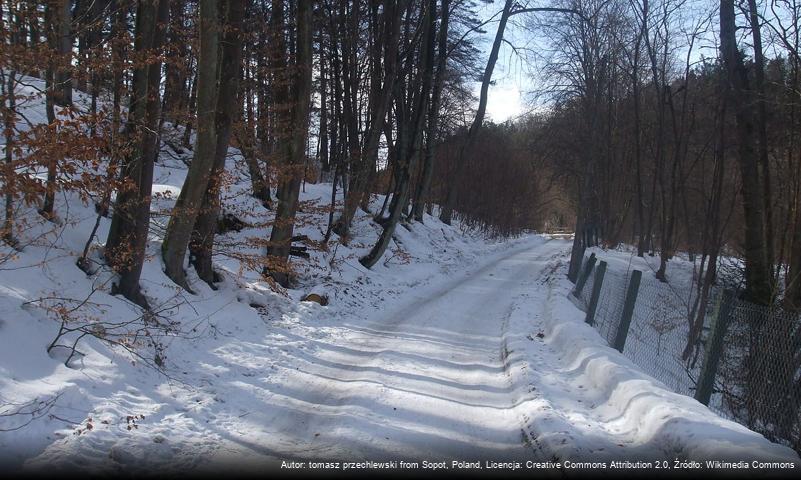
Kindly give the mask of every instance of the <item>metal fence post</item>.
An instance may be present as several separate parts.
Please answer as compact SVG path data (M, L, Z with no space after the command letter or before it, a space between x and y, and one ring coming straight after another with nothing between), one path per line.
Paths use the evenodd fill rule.
M607 265L606 261L601 261L595 273L593 288L590 301L586 315L585 322L590 325L594 325L594 318L596 310Z
M711 333L706 345L705 352L704 361L698 381L695 395L695 399L703 404L708 406L713 390L718 365L723 349L723 341L729 322L730 313L733 305L734 292L726 288L718 298L711 324Z
M579 298L583 288L591 273L597 259L594 252L590 255L584 269L581 273L576 284L573 294L576 298Z
M613 347L622 353L623 352L631 322L642 276L642 272L638 270L633 270L629 283L624 303L624 306L614 342Z

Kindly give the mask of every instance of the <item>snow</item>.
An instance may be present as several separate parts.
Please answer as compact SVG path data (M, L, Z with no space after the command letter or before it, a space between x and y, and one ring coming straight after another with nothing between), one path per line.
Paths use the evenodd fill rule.
M511 460L758 459L799 462L797 454L719 416L690 398L670 392L605 343L566 297L572 285L564 278L570 241L534 234L497 243L426 215L424 223L398 227L389 250L371 271L357 263L380 233L369 214L359 211L348 246L335 239L327 251L313 251L310 261L296 260L299 288L276 292L254 271L241 262L241 254L260 252L253 238L266 238L271 214L250 196L246 170L238 152L232 149L227 164L234 177L224 192L227 207L252 227L223 235L214 260L224 279L214 291L187 270L194 296L173 285L161 271L159 228L152 229L141 285L160 317L143 319L139 308L109 292L113 275L104 267L89 277L74 265L95 222L94 209L70 195L59 195L59 225L43 221L30 206L17 213L28 222L23 251L0 264L0 462L9 472L62 468L126 474L263 468L291 459L388 460ZM163 225L186 172L183 162L163 155L156 170L154 192L170 194L154 199L154 226ZM58 332L61 318L70 326L104 326L113 339L136 342L132 352L87 335L76 344L81 354L65 365L68 347L46 351ZM299 233L321 241L327 213L325 209L330 195L330 184L305 185ZM299 300L311 291L329 296L328 306ZM97 238L105 239L109 221L103 218ZM71 345L79 332L65 335L61 345ZM42 118L34 104L28 118ZM371 206L376 211L384 198L376 197Z
M689 333L689 323L687 319L698 294L692 280L698 275L698 266L683 256L676 256L670 260L667 270L668 283L656 280L655 273L659 266L659 256L636 257L635 250L629 248L607 249L592 247L585 254L595 253L599 261L604 261L608 263L596 315L596 327L611 345L623 305L623 295L628 285L630 271L636 269L643 272L636 305L623 354L648 373L663 382L670 390L689 396L693 395L703 361L703 348L698 348L689 365L681 358ZM724 415L728 414L721 395L717 392L711 397L710 407ZM714 310L714 301L720 292L713 290L710 295L708 310L710 316ZM589 299L590 281L581 294L583 300Z
M692 397L701 366L701 349L688 369L681 357L689 334L688 318L697 293L691 280L697 275L696 266L684 258L677 256L670 261L667 269L668 283L656 280L655 273L659 266L659 257L638 257L631 249L603 249L595 247L588 249L585 257L594 252L598 260L608 263L595 317L596 327L609 344L613 343L623 306L624 297L632 270L639 270L643 273L623 354L650 374L664 383L672 390ZM584 306L588 303L594 279L593 275L581 293ZM720 400L716 398L712 405L717 405Z
M528 377L537 393L539 408L532 410L530 428L533 436L541 431L539 441L550 445L551 453L561 458L609 461L613 459L642 460L669 459L703 460L712 459L721 460L792 459L798 457L790 449L770 443L745 427L719 417L692 398L671 392L661 383L644 374L629 359L608 346L594 329L584 322L584 315L566 297L572 286L561 274L565 271L561 266L554 274L558 277L547 284L549 288L530 299L530 306L544 303L546 308L534 316L522 309L512 312L512 325L533 324L542 337L535 336L517 343L533 361L525 364Z

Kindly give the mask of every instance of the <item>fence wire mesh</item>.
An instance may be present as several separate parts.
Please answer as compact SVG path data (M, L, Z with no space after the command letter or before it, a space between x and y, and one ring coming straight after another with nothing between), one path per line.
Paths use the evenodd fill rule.
M589 275L586 280L579 294L578 298L583 306L584 310L586 311L589 305L590 301L591 293L593 290L593 286L595 282L595 271L593 270ZM582 267L580 271L582 276L586 271L587 267L590 261L590 256L585 256L582 263Z
M701 366L697 356L684 360L682 354L685 349L689 331L688 312L683 299L652 276L644 275L640 287L626 344L623 353L642 368L650 375L659 380L675 392L690 396L694 395L699 371Z
M801 451L801 319L797 313L789 313L780 309L756 305L734 298L729 309L729 324L724 340L726 346L719 363L716 381L716 396L711 406L717 411L761 433L771 440L786 443L797 451Z
M678 393L694 397L715 317L726 316L722 354L712 360L717 362L714 380L714 390L708 406L722 415L765 435L767 439L787 445L801 453L801 315L783 311L779 308L756 305L723 294L722 290L715 288L707 295L699 298L697 291L691 287L683 291L655 278L652 272L644 272L634 307L623 354L650 375ZM632 271L607 268L602 282L593 325L610 346L614 346L622 316ZM577 304L586 311L591 301L597 268L594 268L577 297ZM700 333L697 341L688 346L693 320L701 316ZM589 260L587 255L583 260L582 273Z
M628 272L620 272L608 269L606 270L601 290L594 320L594 326L610 345L613 345L614 340L617 333L625 299L625 287L628 283L629 276Z

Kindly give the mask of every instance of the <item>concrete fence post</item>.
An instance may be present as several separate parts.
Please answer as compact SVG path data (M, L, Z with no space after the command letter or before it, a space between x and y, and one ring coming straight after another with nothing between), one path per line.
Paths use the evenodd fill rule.
M589 257L584 269L579 276L576 286L572 294L577 298L579 298L584 286L590 275L592 271L597 259L595 253L591 253L590 257Z
M706 343L704 359L696 389L695 399L703 404L708 406L713 392L715 379L719 362L723 351L724 341L725 334L729 323L731 310L734 302L734 291L727 289L722 292L717 299L710 327L711 329L710 336Z
M624 349L633 314L638 294L639 288L641 282L642 272L638 270L633 270L631 276L625 298L624 305L613 346L617 350L622 353Z
M589 305L587 311L585 322L590 325L594 325L594 319L596 310L607 265L606 261L601 261L595 273L593 288Z

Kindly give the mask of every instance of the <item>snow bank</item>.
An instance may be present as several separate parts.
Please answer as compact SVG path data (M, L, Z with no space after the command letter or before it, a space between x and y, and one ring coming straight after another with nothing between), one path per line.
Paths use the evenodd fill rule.
M610 462L614 460L697 460L791 462L799 463L798 455L789 448L769 442L765 438L743 426L719 416L692 398L674 393L664 385L645 374L627 358L608 346L596 330L584 322L584 315L566 297L574 286L566 279L567 256L555 261L551 274L541 289L519 303L513 311L511 329L527 333L510 338L510 348L521 352L522 380L527 382L534 395L525 415L529 435L548 457L578 461Z

